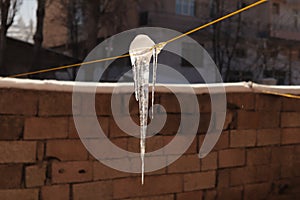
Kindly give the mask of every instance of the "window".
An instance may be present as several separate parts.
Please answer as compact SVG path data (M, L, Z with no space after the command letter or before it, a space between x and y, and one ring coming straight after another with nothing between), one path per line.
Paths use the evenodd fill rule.
M272 8L272 12L273 14L278 15L280 14L280 5L277 3L273 3Z
M176 0L176 14L191 16L194 16L195 14L195 0Z

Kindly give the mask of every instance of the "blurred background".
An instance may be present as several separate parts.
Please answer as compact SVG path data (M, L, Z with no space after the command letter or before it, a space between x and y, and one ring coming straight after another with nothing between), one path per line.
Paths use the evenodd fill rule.
M168 28L184 32L255 2L255 0L128 0L91 0L87 1L81 0L0 0L1 25L0 44L0 75L4 76L82 62L89 52L98 44L112 35L134 28L151 26ZM206 49L213 59L221 72L224 82L251 81L268 84L291 85L300 85L300 0L269 0L268 2L191 35L194 39ZM114 62L106 71L101 81L108 82L116 82L121 74L131 69L129 58L125 58L118 62ZM74 80L78 68L72 68L63 70L27 76L27 78L43 79ZM193 68L190 63L183 59L178 59L178 63L171 66L183 69L183 71L193 71L188 68ZM198 54L193 49L194 44L182 43L182 54ZM200 79L189 78L188 72L187 79L192 83L201 82ZM108 46L107 51L112 51Z

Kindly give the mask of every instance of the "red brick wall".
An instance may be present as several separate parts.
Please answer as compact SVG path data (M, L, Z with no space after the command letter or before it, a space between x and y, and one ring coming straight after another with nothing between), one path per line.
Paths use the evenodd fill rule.
M185 154L174 163L160 170L146 174L145 185L141 185L141 175L121 172L109 168L94 159L84 147L78 137L72 118L72 98L71 93L63 92L11 89L0 89L0 200L18 199L27 200L66 200L71 199L78 200L111 199L150 200L237 199L253 200L260 199L297 199L300 193L300 100L255 93L227 93L228 109L225 127L219 140L213 151L206 158L199 160L197 153L203 140L210 118L210 100L207 94L198 95L201 113L200 127L196 138ZM110 94L97 94L96 98L100 98L106 102L95 106L102 127L116 145L130 151L138 152L139 145L138 140L128 136L117 128L110 113ZM159 149L172 139L176 126L173 122L180 120L179 110L174 96L166 93L157 93L156 97L157 103L164 105L172 121L167 122L161 134L148 139L147 148L152 150ZM132 116L136 119L137 109L137 103L132 99L130 110ZM85 111L82 105L78 105L79 112ZM124 96L120 95L120 101Z

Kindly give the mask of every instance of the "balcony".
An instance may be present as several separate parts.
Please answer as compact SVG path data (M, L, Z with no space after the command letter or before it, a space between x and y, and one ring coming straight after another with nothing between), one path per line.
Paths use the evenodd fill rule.
M147 26L162 27L172 29L183 32L198 26L202 24L205 21L193 16L189 16L179 15L171 13L153 12L142 12L140 15L140 25L143 26Z

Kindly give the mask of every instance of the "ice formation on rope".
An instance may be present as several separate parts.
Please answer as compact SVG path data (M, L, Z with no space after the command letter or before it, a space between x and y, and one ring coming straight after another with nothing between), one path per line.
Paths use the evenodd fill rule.
M153 113L154 95L156 78L157 64L157 57L161 50L165 45L162 43L155 45L155 43L146 35L141 34L136 36L130 45L129 52L132 65L133 76L134 82L135 98L139 103L140 127L140 150L142 166L142 185L144 182L144 170L145 142L146 136L148 115L149 77L149 68L152 55L153 57L153 66L152 89L152 107L151 118L153 118Z

